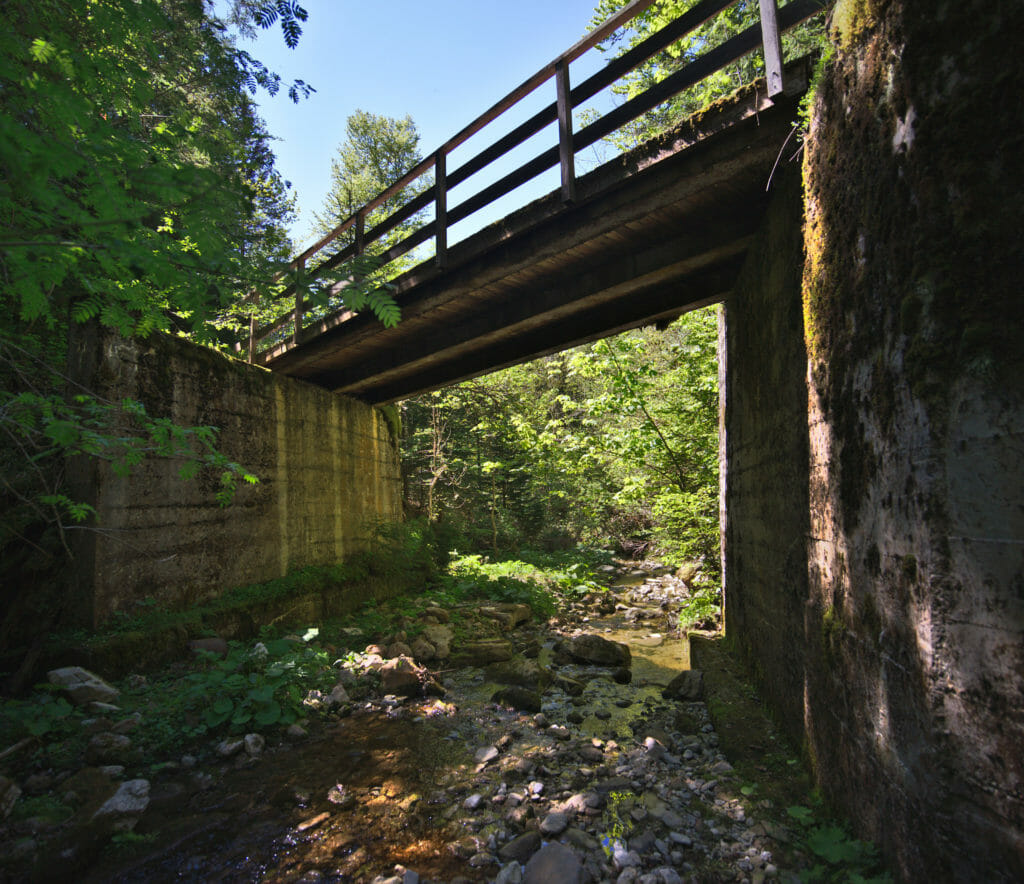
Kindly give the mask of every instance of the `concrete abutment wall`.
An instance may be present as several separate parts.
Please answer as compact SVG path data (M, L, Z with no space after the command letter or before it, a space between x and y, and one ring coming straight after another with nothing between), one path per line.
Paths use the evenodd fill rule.
M786 184L776 189L774 212L727 307L725 542L727 629L750 662L784 725L807 751L824 794L883 847L905 880L1014 881L1024 879L1024 349L1024 315L1019 292L1024 256L1019 220L1024 188L1022 153L1024 71L1005 36L1024 30L1024 5L974 2L840 0L830 22L835 52L823 69L804 157L804 248L779 227L799 220L800 203Z
M183 426L217 426L217 448L261 479L257 486L240 483L233 504L222 508L216 501L219 473L213 469L188 482L177 475L182 461L148 458L127 476L118 476L109 465L91 460L71 465L72 494L96 507L95 530L77 532L74 603L78 619L97 626L117 611L135 612L134 603L147 598L177 608L213 597L225 589L283 576L289 569L336 562L367 548L376 524L401 520L401 485L397 446L382 415L369 406L304 383L221 357L218 353L163 334L135 342L85 326L71 344L71 372L84 387L113 402L128 398L144 402L151 417L166 417Z

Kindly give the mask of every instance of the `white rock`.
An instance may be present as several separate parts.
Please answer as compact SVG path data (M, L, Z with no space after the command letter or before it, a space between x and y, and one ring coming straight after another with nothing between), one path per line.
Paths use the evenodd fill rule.
M115 831L127 831L133 828L149 803L150 782L143 778L122 783L117 792L100 807L93 816L93 820L111 822Z
M261 756L266 746L266 740L261 734L255 733L250 733L244 736L244 747L247 754L253 758L257 758Z
M242 750L245 744L243 740L234 740L224 739L216 745L215 750L220 757L224 758L228 758L233 756Z
M85 705L91 702L111 703L119 696L120 692L97 675L81 667L74 666L55 669L47 673L47 677L50 683L57 685L67 691L73 703L77 705Z

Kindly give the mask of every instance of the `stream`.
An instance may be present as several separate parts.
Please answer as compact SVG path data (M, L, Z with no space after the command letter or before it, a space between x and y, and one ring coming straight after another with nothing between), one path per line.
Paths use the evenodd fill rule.
M682 581L656 571L638 585L615 586L615 609L580 602L557 622L521 624L507 635L545 677L539 710L520 711L491 701L502 685L493 666L431 667L445 689L443 697L378 696L352 704L344 716L311 729L304 738L269 747L257 760L241 756L200 772L175 765L153 778L149 806L133 832L137 845L132 852L103 851L79 881L124 881L404 882L498 881L502 884L570 880L670 884L684 880L764 880L776 870L740 801L716 796L717 780L732 769L720 751L704 704L664 698L664 689L688 665L688 643L671 629ZM630 672L565 659L564 642L583 633L629 646ZM549 853L564 866L537 866L537 856Z

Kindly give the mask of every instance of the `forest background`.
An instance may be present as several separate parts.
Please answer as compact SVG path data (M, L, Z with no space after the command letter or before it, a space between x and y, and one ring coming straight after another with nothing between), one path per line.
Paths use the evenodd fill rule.
M282 311L274 296L288 281L294 199L274 165L272 138L259 116L253 96L284 91L296 102L311 93L309 84L284 81L241 47L241 37L276 28L287 47L298 46L307 13L294 0L236 0L218 9L197 0L36 0L3 4L0 14L0 268L4 309L0 315L0 477L0 581L8 614L29 604L40 609L42 630L60 618L61 604L37 590L43 577L73 566L67 533L91 528L89 507L67 496L63 464L71 454L102 458L125 472L150 455L179 458L183 481L212 469L219 477L222 503L229 503L237 482L259 480L216 448L216 427L179 427L139 402L105 402L66 376L67 348L77 326L94 321L130 337L164 330L231 352L254 312L261 321ZM468 550L566 549L578 544L611 546L621 553L701 561L714 582L718 571L717 386L715 307L686 315L664 330L642 329L401 403L405 492L411 514L443 527L450 544ZM317 223L326 229L420 158L415 124L363 112L352 116ZM760 57L750 56L621 131L608 143L611 151L626 149L759 74ZM672 72L713 42L756 20L758 3L742 0L704 28L659 55L616 88L623 99ZM371 290L402 268L381 268L344 292L346 307L374 310L385 323L397 319L387 288ZM604 51L618 54L675 16L690 0L663 0L609 40ZM307 292L321 311L334 307L329 279ZM621 0L600 0L591 26L626 4ZM816 38L805 30L786 46L792 56Z

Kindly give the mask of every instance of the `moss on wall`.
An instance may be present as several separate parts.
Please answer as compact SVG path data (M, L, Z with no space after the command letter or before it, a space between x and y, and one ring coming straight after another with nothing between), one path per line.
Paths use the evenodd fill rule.
M1021 145L1023 72L1006 36L1024 29L1024 6L965 0L839 0L829 26L835 49L820 78L805 157L805 248L803 314L809 364L812 525L820 526L809 546L807 722L823 788L887 848L908 877L1009 880L1024 874L1019 838L1024 820L1021 758L994 760L994 747L1024 741L1024 717L999 713L1017 698L1024 664L1024 603L1018 538L1024 535L1021 470L1024 459L1024 311L1018 289L1024 270L1024 245L1018 222L1024 179Z

